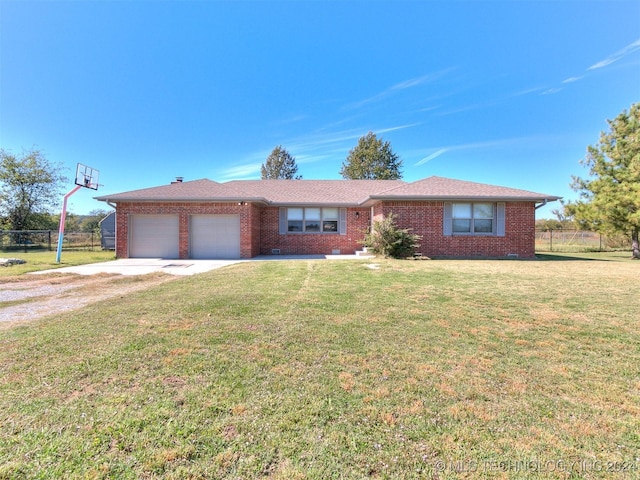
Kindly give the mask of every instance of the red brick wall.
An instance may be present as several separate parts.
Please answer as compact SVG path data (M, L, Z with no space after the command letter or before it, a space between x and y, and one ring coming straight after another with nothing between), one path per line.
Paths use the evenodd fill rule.
M242 216L241 219L241 230L243 239L251 246L250 251L241 253L242 258L251 258L260 255L261 245L261 208L253 204L249 204L250 222L250 229L249 227L245 233L244 229L245 227L242 223ZM247 256L243 254L247 252Z
M241 236L240 254L242 258L250 258L259 254L259 223L260 219L259 207L250 204L240 205L233 203L210 203L206 202L194 203L170 202L154 202L136 203L129 202L117 204L116 223L116 257L121 258L128 258L128 234L129 216L133 214L179 214L179 258L189 258L189 216L199 214L240 214ZM255 235L253 230L258 229Z
M403 228L410 228L411 232L422 236L420 252L425 256L434 257L442 256L465 257L505 257L511 254L517 254L519 258L532 258L535 254L535 204L531 202L506 202L505 207L505 236L443 236L443 215L444 202L438 201L431 202L386 202L375 207L374 212L374 218L378 218L391 212L397 215L397 225Z
M149 203L118 203L116 218L116 254L118 258L128 258L128 219L130 214L179 214L179 258L189 258L189 216L193 214L239 214L241 225L241 258L250 258L261 254L270 255L273 249L280 249L281 254L330 254L337 249L342 254L352 254L363 247L361 241L370 224L371 209L367 208L347 208L347 235L330 233L288 234L279 234L279 207L262 207L254 204L240 205L233 203L189 203L169 202ZM507 202L505 210L505 236L443 236L443 201L411 202L385 202L374 207L374 216L378 217L392 212L397 215L397 224L403 228L411 228L412 232L422 236L420 252L428 257L447 256L476 257L505 257L510 254L516 254L521 258L532 258L535 252L535 207L533 202Z
M347 231L345 236L338 233L290 233L282 235L279 232L279 207L267 207L262 209L260 226L261 238L260 254L271 255L273 249L280 249L280 253L286 255L331 254L335 250L339 250L341 254L354 254L356 250L361 250L363 245L359 242L364 238L364 233L370 224L370 208L347 208Z

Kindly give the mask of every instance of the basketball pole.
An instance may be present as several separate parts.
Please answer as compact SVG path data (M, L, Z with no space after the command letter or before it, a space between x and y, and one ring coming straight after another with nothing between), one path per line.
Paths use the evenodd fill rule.
M82 185L78 185L67 193L64 197L63 204L60 217L59 228L58 243L57 248L56 263L60 263L65 225L66 215L67 201L70 196L81 188L82 188Z

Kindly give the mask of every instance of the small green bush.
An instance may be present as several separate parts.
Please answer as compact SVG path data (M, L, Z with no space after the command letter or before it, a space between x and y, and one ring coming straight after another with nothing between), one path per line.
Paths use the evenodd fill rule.
M420 246L419 242L423 237L410 233L410 229L402 229L398 227L395 220L396 215L390 214L381 220L375 221L370 232L366 234L364 243L373 253L382 255L386 258L406 258L414 255L416 251Z

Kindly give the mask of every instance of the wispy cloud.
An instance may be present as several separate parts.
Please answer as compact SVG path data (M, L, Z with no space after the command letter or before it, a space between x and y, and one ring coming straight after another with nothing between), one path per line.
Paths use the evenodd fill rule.
M324 151L349 142L352 142L364 134L362 130L354 129L350 129L340 131L316 133L292 139L286 143L286 147L292 154L296 155L300 152L316 151L320 150Z
M503 100L500 98L490 100L486 101L477 103L473 103L465 105L460 105L459 107L441 111L436 115L443 116L456 114L473 110L485 108L493 106L498 104Z
M291 146L291 152L295 149L304 150L315 150L347 143L351 143L364 135L369 131L373 131L376 134L380 135L386 133L405 129L417 126L421 123L411 123L379 128L355 128L339 131L318 133L305 136L295 139L285 144Z
M568 85L580 81L592 71L606 67L628 55L632 54L640 50L640 39L639 39L604 59L587 68L583 75L573 76L568 77L561 81L561 85ZM512 95L513 97L537 93L540 95L552 95L558 93L564 89L564 87L557 86L559 87L539 87L523 90Z
M510 98L516 97L523 96L540 92L545 90L545 87L543 87L537 86L539 87L526 88L528 89L521 90L511 94Z
M399 83L389 88L389 90L402 90L414 87L437 80L452 71L454 69L451 67L446 69L445 69L416 78L407 80Z
M471 143L435 147L435 151L416 162L413 166L420 166L441 156L447 153L471 150L494 148L513 148L514 145L528 145L543 144L544 142L553 140L552 136L530 136L526 137L521 137L490 140L478 142L469 142Z
M374 133L379 134L381 134L399 130L401 130L421 125L421 122L416 122L414 123L408 124L380 129L374 130Z
M220 180L226 180L247 179L258 178L260 175L260 170L262 162L258 163L252 163L237 165L222 169L217 176Z
M283 125L287 125L300 122L305 120L309 118L309 116L304 114L299 114L301 115L296 115L278 120L272 124L281 126Z
M563 88L561 87L553 87L555 88L550 88L542 92L541 95L550 95L555 94L563 90Z
M603 68L619 60L624 57L633 53L640 50L640 38L634 42L630 44L606 58L596 63L588 68L587 70L594 70L598 69Z
M452 71L454 68L448 68L439 71L424 75L424 76L406 80L398 83L370 97L360 101L355 102L346 106L347 109L356 109L368 104L380 101L398 92L438 80Z
M424 164L436 158L449 151L451 149L449 148L440 148L440 149L433 153L423 158L419 161L414 164L415 166L419 166Z
M419 112L427 112L434 111L440 108L440 106L430 106L428 107L420 108L415 111Z

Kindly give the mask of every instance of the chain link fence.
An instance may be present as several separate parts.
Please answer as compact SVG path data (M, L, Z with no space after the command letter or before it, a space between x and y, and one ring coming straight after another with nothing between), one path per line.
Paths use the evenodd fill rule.
M5 252L18 251L29 252L27 251L46 250L52 251L57 248L58 236L58 231L48 230L26 230L22 231L8 230L0 230L0 251ZM74 250L92 250L101 249L101 238L99 233L93 232L65 232L63 239L62 249L67 251Z
M622 235L612 236L608 236L597 232L577 230L559 230L536 230L536 238L535 243L536 251L545 252L543 251L569 252L612 251L630 249L629 240Z
M606 236L596 232L576 230L536 230L535 239L536 251L576 252L624 250L629 248L629 240L623 236ZM58 231L48 230L32 230L22 231L0 230L0 251L7 252L16 251L53 250L57 247ZM98 250L103 249L100 232L65 232L63 240L63 250ZM113 238L108 238L104 248L113 248Z

